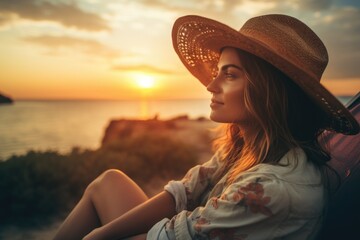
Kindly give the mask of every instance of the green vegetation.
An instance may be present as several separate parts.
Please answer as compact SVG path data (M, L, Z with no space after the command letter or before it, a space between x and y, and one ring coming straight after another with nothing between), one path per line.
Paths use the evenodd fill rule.
M192 166L196 164L197 160L196 150L192 147L169 137L152 134L142 134L125 140L118 140L111 142L97 150L83 150L75 148L69 153L64 155L53 151L39 152L30 151L24 156L13 156L0 163L0 202L1 206L0 217L0 225L10 224L14 225L33 226L47 222L72 208L80 198L87 185L100 174L108 169L114 168L119 169L127 174L143 188L153 177L159 177L165 179L179 178Z

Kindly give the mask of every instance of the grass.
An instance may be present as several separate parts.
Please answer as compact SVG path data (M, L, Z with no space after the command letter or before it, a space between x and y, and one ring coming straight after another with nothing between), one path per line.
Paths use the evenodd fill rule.
M72 208L80 198L87 185L100 174L108 169L119 169L128 175L144 189L153 178L170 179L177 179L184 175L186 171L197 163L198 157L194 147L168 136L142 133L125 140L116 140L106 144L97 150L87 150L76 148L66 154L61 154L55 151L48 151L40 152L30 151L21 156L13 156L0 163L0 205L2 209L0 213L0 225L32 226L39 226L62 214Z

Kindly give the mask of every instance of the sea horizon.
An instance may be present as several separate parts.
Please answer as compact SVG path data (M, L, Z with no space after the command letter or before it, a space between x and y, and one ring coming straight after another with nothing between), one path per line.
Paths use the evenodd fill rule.
M163 120L185 115L191 118L208 117L210 110L210 99L154 100L67 100L17 100L12 104L5 104L0 106L0 131L2 134L0 144L0 160L5 160L14 155L22 155L31 150L38 151L54 150L63 153L69 152L73 147L77 147L85 149L96 149L100 147L102 138L106 128L111 120L122 119L151 119L155 118Z
M99 100L91 99L52 99L48 100L40 99L29 99L15 100L13 104L5 104L0 106L0 131L2 134L0 144L0 161L5 160L14 155L22 155L31 150L36 151L45 151L50 150L62 153L69 153L75 146L84 149L95 149L99 148L106 128L111 120L122 119L151 119L155 118L165 120L185 115L192 119L201 118L208 118L210 111L210 99L146 99L137 100L131 99L114 100L106 99ZM344 104L350 100L353 96L337 96L340 101Z
M139 101L143 100L158 101L177 101L186 100L184 101L191 100L208 100L208 98L193 98L195 97L189 98L183 98L179 97L171 98L167 98L147 97L139 97L135 98L11 98L14 100L14 104L17 101ZM355 96L356 94L355 95L345 94L341 94L337 95L334 95L339 99L349 99Z
M210 99L205 97L193 98L195 97L189 98L182 98L180 97L168 98L148 97L144 96L146 97L126 98L12 98L14 101L14 103L18 101L140 101L144 100L153 101L180 101L184 100L185 101L190 100L188 101L195 100L206 100ZM344 95L342 96L348 97L351 95Z

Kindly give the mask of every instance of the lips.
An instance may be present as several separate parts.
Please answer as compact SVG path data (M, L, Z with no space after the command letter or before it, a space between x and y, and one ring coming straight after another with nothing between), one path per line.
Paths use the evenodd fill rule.
M213 98L212 100L211 98L211 102L210 106L212 107L221 106L219 105L224 105L224 103L218 100Z
M221 104L225 104L224 103L220 101L213 98L211 99L211 103Z

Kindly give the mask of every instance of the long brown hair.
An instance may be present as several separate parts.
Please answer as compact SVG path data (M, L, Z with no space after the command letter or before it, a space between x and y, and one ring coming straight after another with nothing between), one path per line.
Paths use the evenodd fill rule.
M232 183L240 173L260 163L278 164L282 156L292 148L299 147L304 150L309 160L313 162L318 166L324 165L330 158L328 154L323 149L318 142L318 138L322 131L326 125L326 116L293 81L280 71L270 64L263 60L249 53L238 49L239 57L245 70L245 74L248 81L245 87L244 96L245 107L252 117L257 130L253 137L245 142L242 133L241 128L237 123L226 124L221 127L222 136L214 142L214 146L220 155L221 159L225 160L223 173L230 171L228 178L228 183Z

